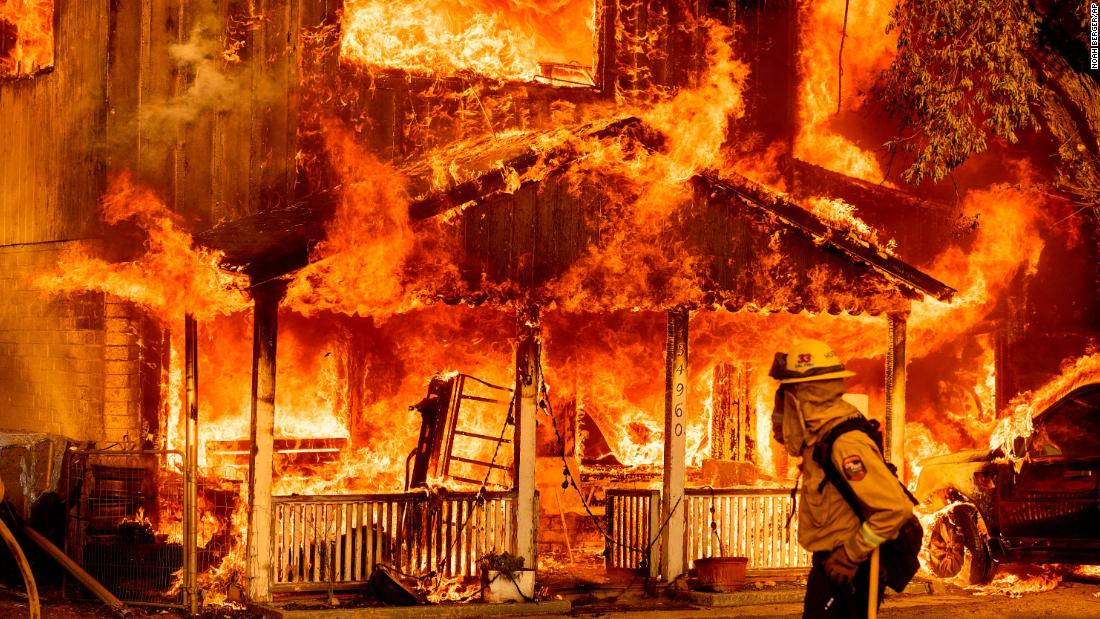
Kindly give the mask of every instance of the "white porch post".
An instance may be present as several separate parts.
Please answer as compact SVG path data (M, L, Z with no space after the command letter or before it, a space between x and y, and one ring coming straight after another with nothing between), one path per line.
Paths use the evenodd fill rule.
M906 413L906 347L907 313L889 313L888 318L888 346L886 358L886 372L885 443L886 459L898 467L898 476L904 481L906 476L904 452Z
M250 436L251 442L248 491L248 520L246 570L248 600L254 602L271 601L272 533L272 474L276 365L277 320L279 303L286 287L281 281L253 287L252 292L255 300L252 378L252 398Z
M536 535L537 515L535 489L536 423L536 413L542 378L540 368L540 328L536 309L520 315L516 359L516 392L514 441L515 451L515 473L516 507L514 511L514 523L516 556L524 558L524 568L537 569ZM534 597L533 581L523 581L522 594L528 597Z
M662 535L661 572L666 581L670 582L685 572L685 508L683 501L686 476L686 411L688 368L688 311L682 307L667 312L666 364L666 388L663 487L661 524L666 523Z

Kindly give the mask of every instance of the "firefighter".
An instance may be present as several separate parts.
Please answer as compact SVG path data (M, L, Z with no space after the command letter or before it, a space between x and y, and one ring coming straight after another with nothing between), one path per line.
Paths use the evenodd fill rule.
M801 456L802 489L798 505L798 540L800 545L812 554L812 568L808 578L803 617L866 617L869 591L869 558L873 550L886 541L896 537L912 512L912 506L894 474L887 468L878 448L868 435L860 431L849 431L835 437L830 459L852 490L864 512L863 522L833 483L826 483L826 470L813 457L815 445L837 425L862 414L844 399L844 378L855 374L845 369L834 351L826 343L815 340L795 342L786 353L777 353L770 376L779 381L772 421L776 439L794 456ZM881 601L884 585L880 585L877 599Z

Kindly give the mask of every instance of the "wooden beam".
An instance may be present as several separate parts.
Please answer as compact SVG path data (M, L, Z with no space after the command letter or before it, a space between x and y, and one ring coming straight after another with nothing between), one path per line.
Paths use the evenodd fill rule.
M252 602L271 601L272 551L272 474L276 364L277 320L279 303L285 291L285 282L273 281L252 288L255 303L252 375L252 399L250 437L252 445L250 457L248 496L249 518L246 561L247 595Z
M717 460L736 460L738 438L737 419L735 405L734 384L736 371L732 363L725 362L715 365L712 386L711 420L710 429L710 458Z
M666 384L662 513L662 524L666 523L662 533L662 574L666 581L670 582L685 572L685 524L683 499L686 476L686 410L688 375L688 313L686 309L679 308L668 311L667 322L666 355Z
M540 331L536 310L519 316L518 343L516 357L516 390L514 448L516 507L514 511L515 555L524 559L524 568L537 568L536 542L537 514L535 488L536 422L535 418L542 379L540 357L541 352ZM521 594L528 597L534 597L533 582L529 585Z
M522 176L536 166L544 166L549 169L561 169L573 162L581 155L572 141L567 141L562 145L541 152L531 148L479 175L442 191L433 191L414 200L409 207L410 220L418 221L439 215L472 201L484 201L488 197L509 187L514 175ZM625 117L608 122L592 123L577 130L579 140L598 140L606 138L631 138L647 148L655 149L664 145L664 138L636 117Z
M693 176L694 181L713 193L740 198L744 203L758 208L776 217L786 225L799 230L818 244L829 244L856 262L867 266L883 276L908 296L917 299L926 294L942 301L950 301L957 291L904 261L832 227L809 210L798 205L786 197L751 180L732 173L727 173L728 178L721 179L709 172Z
M905 482L904 451L906 412L906 344L907 313L889 313L888 318L888 346L886 358L886 381L885 442L886 458L898 467L898 476Z

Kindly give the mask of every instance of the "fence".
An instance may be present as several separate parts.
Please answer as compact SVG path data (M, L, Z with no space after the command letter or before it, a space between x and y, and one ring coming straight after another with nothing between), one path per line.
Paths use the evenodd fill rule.
M693 488L685 490L685 561L690 569L696 559L719 555L747 557L749 570L800 569L809 567L809 555L796 543L797 514L793 515L788 532L787 517L794 506L786 488L749 488L706 489ZM607 562L609 568L637 569L641 566L642 550L660 527L660 491L609 489L607 493L607 527L609 536ZM650 574L656 574L660 540L650 550Z
M657 490L635 490L609 489L606 493L606 523L607 534L611 539L606 557L607 568L640 569L643 557L647 559L649 575L654 576L658 575L661 543L659 539L653 540L660 528L660 512L661 492Z
M273 498L273 591L301 591L352 588L366 583L375 564L386 563L405 573L418 575L441 567L446 577L477 576L479 558L493 551L513 551L513 526L514 492L485 492L483 503L479 503L475 492L454 492L443 495L427 495L422 492L332 496L278 496Z
M805 568L810 566L809 556L797 543L797 513L792 516L789 530L786 526L788 515L794 506L788 489L749 488L709 489L694 488L685 491L686 539L685 544L686 558L690 568L696 559L712 556L742 556L748 558L748 570ZM711 522L716 525L712 531Z

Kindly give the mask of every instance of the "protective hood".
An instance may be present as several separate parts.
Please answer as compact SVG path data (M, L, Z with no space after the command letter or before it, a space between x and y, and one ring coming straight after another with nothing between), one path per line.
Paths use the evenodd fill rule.
M842 399L844 392L844 382L841 378L801 383L789 384L783 388L786 393L782 425L783 441L785 446L792 455L800 455L803 449L814 444L825 432L839 421L860 414L856 408Z

